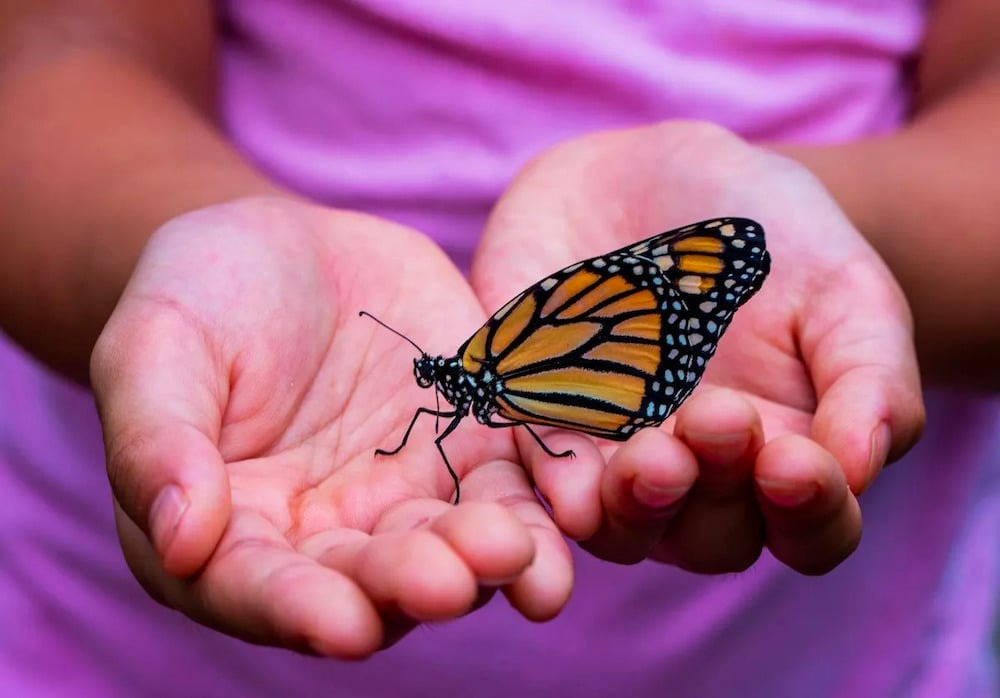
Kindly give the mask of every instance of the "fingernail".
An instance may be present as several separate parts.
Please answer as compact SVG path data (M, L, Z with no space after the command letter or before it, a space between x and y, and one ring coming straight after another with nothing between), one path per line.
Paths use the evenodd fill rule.
M879 423L872 432L870 440L871 450L871 456L869 466L869 483L876 477L887 460L891 438L891 432L888 424L884 421Z
M792 482L779 480L757 479L757 484L770 501L783 507L793 507L801 505L813 498L818 493L818 485L814 482Z
M672 487L662 488L654 486L637 479L633 484L633 495L636 500L645 507L653 510L666 508L680 500L689 490L689 486Z
M190 504L189 500L181 488L172 484L163 488L155 499L150 511L149 520L150 535L156 549L161 555L166 551L173 539L175 532Z

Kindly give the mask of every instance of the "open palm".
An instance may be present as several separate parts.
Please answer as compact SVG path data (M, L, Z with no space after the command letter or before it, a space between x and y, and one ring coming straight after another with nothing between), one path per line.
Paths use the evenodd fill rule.
M535 620L553 616L567 599L572 578L568 552L519 465L511 433L468 426L447 441L450 459L463 478L462 506L452 507L453 485L433 445L433 419L416 427L413 443L396 457L375 459L375 448L396 446L415 408L429 399L413 384L409 346L357 312L364 308L437 350L453 348L485 315L464 279L438 249L417 233L376 219L282 200L247 200L194 212L173 221L154 235L95 351L91 372L103 422L120 532L129 566L153 596L204 623L250 640L340 656L363 656L398 637L416 622L465 614L501 586L517 610Z
M899 455L913 443L922 425L923 413L908 307L891 274L814 178L796 164L748 144L718 128L696 123L668 123L648 128L594 135L558 146L529 163L495 208L477 255L471 280L485 307L496 308L519 289L576 260L605 252L671 228L713 217L746 216L762 222L773 261L771 275L758 295L738 312L698 390L659 433L641 433L621 447L570 432L551 432L545 437L554 449L573 448L579 457L572 463L550 458L524 439L522 451L541 492L550 500L558 524L601 557L629 562L648 556L702 572L739 570L752 563L765 545L789 565L809 574L828 570L852 551L860 535L861 519L855 495L864 490L887 459Z

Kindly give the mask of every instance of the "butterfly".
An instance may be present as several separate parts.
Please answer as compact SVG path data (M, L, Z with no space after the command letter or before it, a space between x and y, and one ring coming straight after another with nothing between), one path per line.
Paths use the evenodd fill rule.
M470 413L481 423L494 428L523 426L550 457L572 457L572 451L553 453L530 425L553 426L612 440L626 440L641 428L659 426L694 390L736 310L760 288L771 266L762 226L751 219L731 217L708 220L665 232L606 254L577 262L533 284L505 304L450 357L429 355L412 340L366 312L360 312L409 342L422 354L414 360L414 377L421 388L433 388L453 409L418 407L397 448L376 450L376 455L393 455L402 450L422 413L451 420L434 441L455 484L455 504L460 498L460 484L441 444Z

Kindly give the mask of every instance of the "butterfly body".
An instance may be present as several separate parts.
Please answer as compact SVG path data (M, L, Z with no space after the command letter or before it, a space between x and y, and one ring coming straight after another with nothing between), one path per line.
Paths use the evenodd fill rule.
M612 440L625 440L640 429L661 424L694 390L735 311L759 289L771 266L760 225L745 218L719 218L674 230L569 266L537 282L510 300L465 342L453 357L423 355L414 361L415 378L421 387L433 387L454 409L442 411L419 407L398 448L380 454L396 453L404 446L415 421L423 412L453 419L435 441L455 482L457 502L458 480L440 444L470 412L481 423L493 427L524 426L549 455L554 455L531 428L531 424L569 429Z
M414 361L414 374L420 387L436 386L442 397L463 417L473 414L480 423L488 424L491 416L498 411L494 400L503 386L495 377L487 368L478 374L472 374L466 371L459 356L449 357L424 355Z

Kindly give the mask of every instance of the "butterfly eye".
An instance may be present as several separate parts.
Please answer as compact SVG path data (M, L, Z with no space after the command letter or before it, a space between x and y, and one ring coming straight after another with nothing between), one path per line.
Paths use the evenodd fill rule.
M431 387L435 382L435 372L433 362L426 356L419 359L414 359L414 373L416 381L419 387L424 388Z

